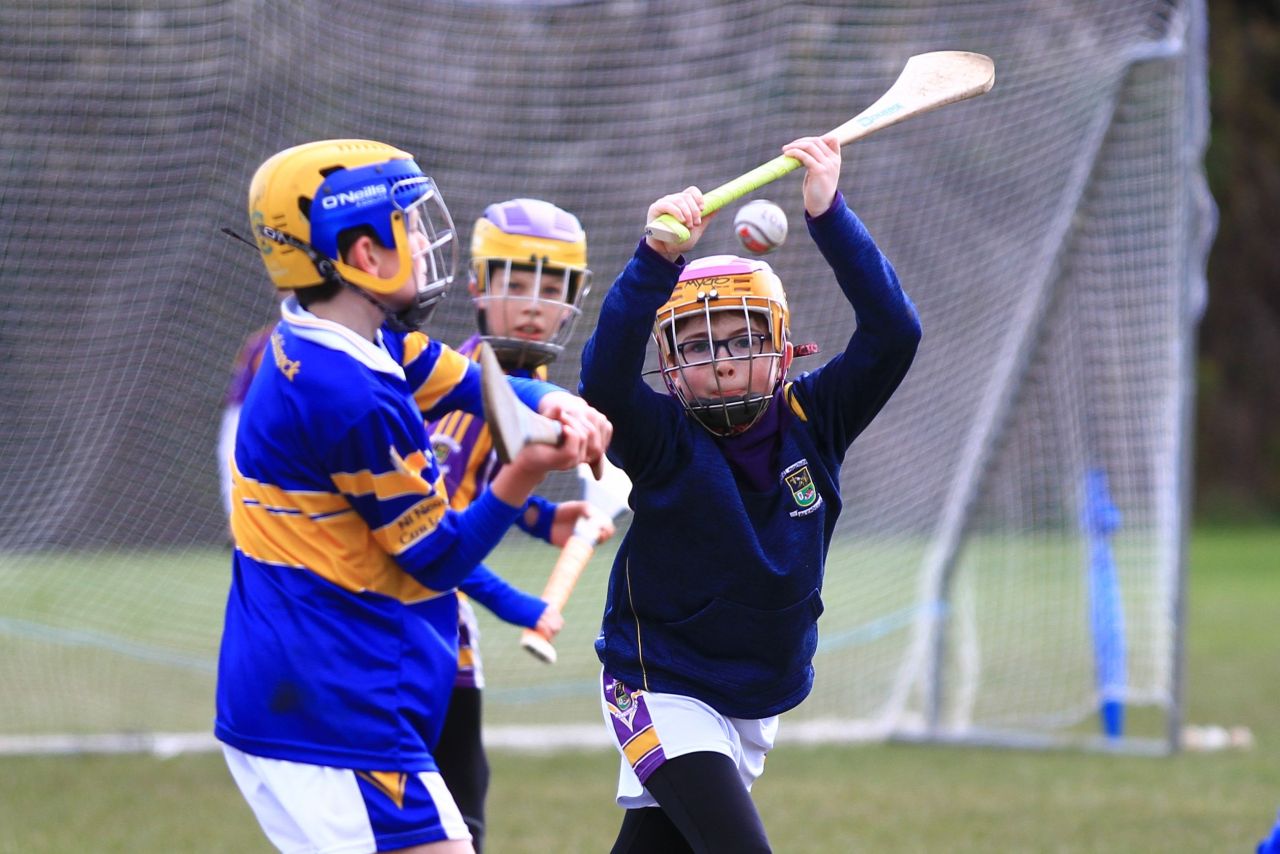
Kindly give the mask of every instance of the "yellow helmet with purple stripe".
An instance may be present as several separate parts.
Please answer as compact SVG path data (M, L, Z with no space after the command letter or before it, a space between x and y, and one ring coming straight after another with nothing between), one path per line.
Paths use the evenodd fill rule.
M586 234L576 216L546 201L519 198L490 205L475 223L471 242L472 293L481 337L491 345L504 368L533 368L551 362L564 350L590 288L591 274L587 266Z

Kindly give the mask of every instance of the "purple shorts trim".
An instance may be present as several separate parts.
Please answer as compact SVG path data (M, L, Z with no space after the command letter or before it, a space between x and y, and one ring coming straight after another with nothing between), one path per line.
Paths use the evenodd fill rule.
M613 733L621 752L633 769L642 785L666 759L645 700L645 691L634 690L605 672L602 677L602 689L604 701L609 713Z

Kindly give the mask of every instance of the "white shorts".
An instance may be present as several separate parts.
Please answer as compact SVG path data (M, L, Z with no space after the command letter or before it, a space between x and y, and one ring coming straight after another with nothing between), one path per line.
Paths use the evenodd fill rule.
M368 772L291 762L250 755L224 743L223 752L232 775L270 841L285 854L353 854L398 849L437 841L471 839L470 833L440 774L433 772Z
M778 715L762 719L743 719L726 717L699 700L678 694L650 692L631 688L602 671L601 705L606 725L621 756L617 804L628 809L658 806L657 802L644 786L644 781L668 759L695 752L713 752L725 755L733 761L747 790L763 772L766 754L772 749L779 725Z

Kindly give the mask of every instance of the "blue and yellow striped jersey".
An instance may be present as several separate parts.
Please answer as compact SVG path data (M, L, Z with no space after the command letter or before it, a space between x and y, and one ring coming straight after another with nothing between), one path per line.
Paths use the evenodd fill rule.
M219 662L216 734L222 740L251 754L311 763L374 770L433 770L430 747L438 736L453 679L456 654L456 585L496 544L520 511L486 493L464 511L451 510L441 471L428 443L423 420L459 409L480 415L479 368L464 356L418 333L399 334L383 329L376 344L344 327L315 317L288 300L244 403L233 460L233 571ZM553 386L532 380L512 381L518 395L533 407Z
M433 451L444 475L451 506L457 509L465 509L485 489L494 476L499 465L488 427L481 416L461 410L450 413L427 425ZM473 335L455 349L460 354L478 363L481 336ZM541 366L532 371L520 369L507 372L509 376L528 377L545 381L547 377L547 367Z
M453 508L463 511L485 491L500 466L487 425L480 417L466 411L454 411L427 425L428 435ZM545 602L514 587L485 566L480 565L458 586L461 592L475 600L503 620L527 628L534 628L546 607ZM549 542L556 509L556 504L534 494L526 503L516 523L524 531ZM459 664L456 685L460 687L483 687L483 677L476 665L479 659L478 644L462 643L459 650ZM457 347L458 353L478 362L481 336L474 335ZM509 375L546 380L546 367L539 367L532 371L521 369L510 371Z

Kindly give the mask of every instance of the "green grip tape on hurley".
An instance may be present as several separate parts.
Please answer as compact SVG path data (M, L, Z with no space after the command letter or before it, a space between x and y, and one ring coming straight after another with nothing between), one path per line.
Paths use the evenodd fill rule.
M787 155L781 155L714 189L704 195L704 201L701 212L706 216L720 209L729 203L791 172L800 165L799 161ZM682 243L688 240L690 236L688 229L680 222L668 214L662 214L651 223L650 227L661 224L670 233L675 243ZM647 228L645 233L653 233Z

